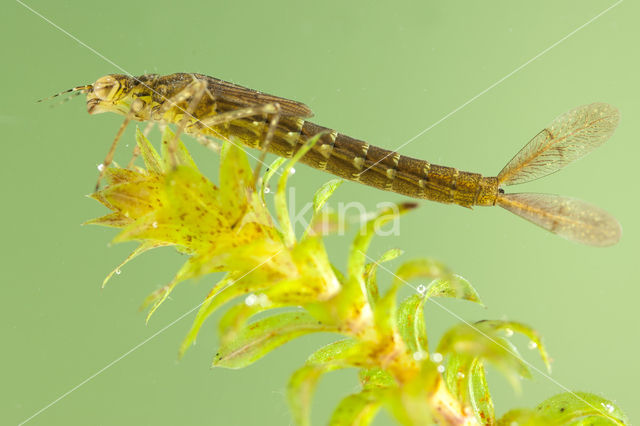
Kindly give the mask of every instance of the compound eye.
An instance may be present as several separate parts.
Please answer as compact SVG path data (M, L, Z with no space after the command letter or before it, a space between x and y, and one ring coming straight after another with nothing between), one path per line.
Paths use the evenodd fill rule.
M118 91L120 87L120 82L115 78L111 75L107 75L100 78L94 83L93 88L93 92L97 98L108 101L113 99Z

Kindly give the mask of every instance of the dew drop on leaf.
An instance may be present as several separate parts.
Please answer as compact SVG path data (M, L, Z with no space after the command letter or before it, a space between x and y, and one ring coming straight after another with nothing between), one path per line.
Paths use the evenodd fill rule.
M251 294L247 296L245 300L245 304L248 306L252 306L256 304L258 300L258 298L255 294Z

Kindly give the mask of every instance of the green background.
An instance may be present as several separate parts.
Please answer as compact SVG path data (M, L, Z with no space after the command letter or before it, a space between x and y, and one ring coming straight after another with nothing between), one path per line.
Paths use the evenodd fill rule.
M1 6L2 50L0 121L2 125L2 292L0 307L3 347L0 368L0 422L7 425L23 421L200 303L216 277L182 284L146 326L138 307L147 294L168 282L185 258L170 249L160 249L133 261L102 290L102 279L135 245L106 246L116 232L107 228L79 226L83 221L104 214L106 209L84 196L92 190L100 164L122 119L114 115L88 116L81 98L59 106L57 100L39 104L35 100L119 70L116 65L133 74L199 72L307 103L315 112L315 122L389 149L398 147L614 4L613 0L450 2L235 1L51 2L31 0L28 5L96 51L89 50L17 2L7 1ZM390 247L402 247L407 254L389 266L396 268L402 260L425 255L440 259L473 283L488 308L446 299L441 303L466 320L511 319L529 323L542 333L553 360L553 382L537 374L517 395L497 372L489 371L498 414L515 407L532 407L563 388L594 392L616 401L634 420L639 418L638 253L640 238L637 180L640 130L638 5L626 0L401 149L400 153L493 176L524 144L556 116L576 106L596 101L612 103L622 111L621 125L611 141L586 158L556 174L514 190L557 193L587 200L612 212L624 226L621 243L605 249L580 246L546 232L498 208L466 209L426 202L402 219L400 236L375 239L370 253L374 258ZM208 369L216 344L214 320L206 324L196 345L181 362L176 360L177 347L193 320L190 314L28 422L34 425L75 424L177 424L290 425L284 390L289 376L315 348L332 339L329 335L298 339L242 371ZM314 423L324 424L340 398L358 389L354 370L331 373L320 384L314 404ZM400 196L348 182L337 191L331 203L361 201L372 211L379 202L405 200ZM291 182L296 188L300 206L329 175L301 166ZM431 303L426 310L431 343L458 320ZM342 268L351 235L327 240L332 259ZM199 164L214 177L218 158L187 139ZM514 338L529 361L543 368L535 352L527 349L525 340ZM125 162L131 148L121 148L116 159ZM131 145L134 127L130 125L124 140ZM393 424L385 414L375 424Z

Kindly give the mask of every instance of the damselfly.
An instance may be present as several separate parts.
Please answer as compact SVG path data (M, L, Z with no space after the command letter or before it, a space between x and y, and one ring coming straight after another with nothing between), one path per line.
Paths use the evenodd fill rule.
M531 181L547 175L582 157L607 140L613 133L619 121L617 108L602 102L578 107L560 116L525 145L497 176L491 177L437 165L383 149L307 121L313 115L309 107L299 102L263 93L201 74L177 73L165 76L152 74L135 77L117 74L107 75L90 84L67 90L86 93L88 113L114 112L124 115L125 119L102 166L106 167L111 163L116 145L126 126L131 120L178 125L177 137L183 130L207 144L210 137L242 143L248 146L289 158L311 137L321 134L317 143L301 158L301 162L349 180L412 197L463 206L500 206L552 232L574 241L589 245L602 246L615 244L621 236L621 228L616 219L602 209L577 199L551 194L524 193L506 194L502 187Z

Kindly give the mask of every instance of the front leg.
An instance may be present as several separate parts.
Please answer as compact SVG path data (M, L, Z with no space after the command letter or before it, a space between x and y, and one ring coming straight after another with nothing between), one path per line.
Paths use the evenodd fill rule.
M265 137L263 141L258 141L255 147L260 148L262 152L254 169L254 179L253 186L255 187L257 180L269 146L273 139L277 125L281 116L281 106L277 103L269 103L225 112L199 121L192 124L189 128L200 128L204 127L217 134L214 127L240 119L246 118L258 115L266 115L269 119L269 126ZM197 134L198 130L191 131Z
M193 75L193 81L177 93L164 101L155 112L156 121L164 121L164 115L174 107L183 113L181 119L177 122L178 126L174 138L169 142L168 150L172 166L175 168L177 164L177 159L176 155L179 137L187 127L190 121L198 121L197 110L205 95L208 97L208 106L210 111L206 113L215 112L215 99L212 93L208 89L206 81L197 78ZM189 101L185 109L180 104Z

